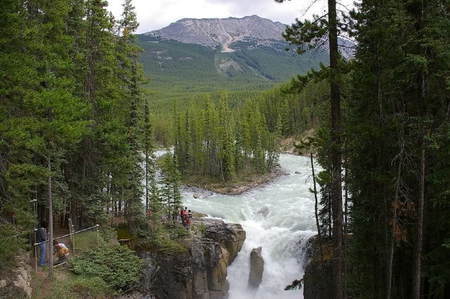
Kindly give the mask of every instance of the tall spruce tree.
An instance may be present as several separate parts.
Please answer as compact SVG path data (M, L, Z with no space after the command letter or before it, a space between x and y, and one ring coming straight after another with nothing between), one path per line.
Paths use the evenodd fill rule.
M182 197L179 189L180 185L180 173L177 167L176 160L172 153L169 152L164 155L161 170L161 196L163 205L163 210L166 218L170 219L174 213L178 214L178 210L182 205Z
M448 180L444 179L437 184L435 173L440 172L447 163L446 158L439 162L441 133L443 128L448 128L448 79L449 51L448 34L448 10L438 1L428 1L426 6L422 1L387 2L383 1L364 1L359 7L359 12L354 14L358 44L353 79L354 90L350 107L351 121L348 132L352 141L349 148L349 189L352 196L352 230L355 236L352 240L352 263L358 265L352 275L353 290L356 296L376 298L420 298L424 297L443 298L449 295L449 282L445 277L445 271L432 271L440 268L443 239L439 235L442 227L436 219L436 215L441 215L443 206L437 208L436 201L445 200L440 191L448 186Z
M69 191L61 171L66 160L67 151L80 142L81 136L85 133L84 126L88 124L83 120L86 110L86 106L80 98L73 96L73 78L66 74L71 74L73 65L67 44L73 44L73 38L68 34L66 24L69 18L70 7L67 0L48 1L43 0L34 2L38 9L33 19L39 30L37 41L41 46L32 50L36 57L38 73L41 79L41 88L36 94L34 116L36 122L33 126L37 136L40 136L45 147L36 152L36 157L49 172L48 183L44 188L48 200L49 240L53 239L53 230L54 208L59 207L58 212L62 209L66 210L64 197L68 195ZM48 276L52 276L51 268ZM52 255L49 261L52 265Z
M140 132L143 106L142 103L142 93L140 85L143 81L143 74L138 59L140 50L135 43L137 39L133 33L138 29L138 24L131 0L126 0L123 6L122 18L118 22L118 37L116 54L118 57L119 64L118 75L121 81L123 97L124 103L128 109L128 114L125 118L125 124L127 132L128 145L127 154L127 169L126 188L129 189L127 199L125 197L127 210L125 215L129 226L133 231L137 231L139 224L138 220L143 214L143 205L142 201L143 193L142 181L143 177L142 158L142 151L140 139L142 132Z
M142 128L143 132L142 136L142 140L144 153L144 170L145 184L144 188L145 192L145 205L146 211L150 210L150 205L153 198L159 196L159 193L156 178L156 163L154 133L152 125L150 119L150 115L148 99L146 98L144 102L144 120Z
M32 52L25 50L34 39L34 30L28 30L28 16L25 3L21 1L4 1L0 10L0 33L2 37L0 41L0 79L2 83L0 87L0 139L0 218L9 220L9 224L4 221L0 225L0 257L2 265L6 265L14 256L15 248L23 247L25 235L20 235L33 229L35 220L32 214L30 200L37 198L32 189L35 184L42 183L44 172L33 164L32 146L34 139L29 130L29 108L28 99L34 91L29 88L39 86L39 81L36 73L35 62ZM13 215L16 221L13 226Z
M29 230L33 229L29 224L30 216L52 220L53 209L64 214L68 206L67 198L71 196L62 172L68 167L67 155L80 141L83 134L87 131L86 122L83 118L86 114L86 105L74 93L73 63L69 49L74 40L66 25L69 21L71 8L65 0L51 1L42 1L9 3L2 7L3 19L7 22L1 45L1 64L8 62L9 68L2 68L3 87L1 93L2 107L10 111L6 114L2 111L3 124L1 134L5 145L2 149L2 159L9 168L2 168L2 203L15 202L16 204L8 207L14 212L18 204L23 205L17 213L17 223L26 224ZM29 214L31 209L30 200L37 199L38 215ZM50 226L50 239L52 236L52 226ZM20 170L21 176L15 175ZM51 184L54 179L58 184ZM9 39L15 35L14 40Z
M222 181L229 181L233 179L235 174L234 163L234 156L235 152L234 147L234 135L232 129L233 125L232 123L233 119L231 116L231 112L228 106L228 96L226 93L222 93L220 98L219 109L219 130L218 134L220 137L219 143L220 173L220 177Z
M284 35L285 39L291 43L299 46L298 50L299 54L305 51L305 46L314 47L316 43L326 36L328 40L329 60L330 105L331 109L330 122L330 150L327 154L330 158L331 162L329 170L331 174L331 198L333 225L333 272L334 298L339 299L344 298L343 267L343 224L342 191L341 173L342 169L342 156L341 151L342 145L341 138L342 130L341 126L340 73L338 64L339 58L338 40L339 26L336 4L336 0L328 0L328 8L326 17L313 16L313 21L309 21L301 22L298 18L296 23L288 27ZM284 2L284 0L274 0L277 2Z

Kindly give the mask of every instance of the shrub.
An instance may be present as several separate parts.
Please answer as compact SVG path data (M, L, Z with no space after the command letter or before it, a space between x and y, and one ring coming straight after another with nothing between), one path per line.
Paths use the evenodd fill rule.
M88 277L78 276L76 277L70 277L70 279L59 281L55 281L56 283L52 285L51 291L47 296L46 294L46 299L74 299L78 298L82 299L97 298L110 298L113 294L111 287L102 279L98 277Z
M128 286L139 281L139 273L143 263L134 253L135 252L124 246L108 244L110 245L103 245L95 249L88 250L81 255L76 257L71 260L71 265L70 270L77 274L90 277L98 277L102 279L115 290L120 292L127 289Z
M189 232L185 228L180 225L168 225L166 226L161 224L153 223L152 224L149 231L142 231L139 237L134 240L135 248L142 251L149 251L163 253L180 253L185 252L189 249L183 244L183 239L189 236Z
M99 240L98 233L95 231L87 231L82 233L76 234L74 236L74 244L75 250L77 253L89 250L90 249L98 247Z

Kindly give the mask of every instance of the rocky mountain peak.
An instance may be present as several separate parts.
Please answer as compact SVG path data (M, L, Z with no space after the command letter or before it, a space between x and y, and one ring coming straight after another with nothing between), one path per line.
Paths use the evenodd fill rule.
M252 41L258 44L269 44L278 41L283 41L282 33L285 31L286 25L253 15L240 18L233 17L220 19L216 18L197 19L187 18L175 22L164 28L146 33L154 37L159 37L163 39L170 39L185 43L195 43L210 47L221 47L223 52L232 52L229 46L235 42L240 41Z

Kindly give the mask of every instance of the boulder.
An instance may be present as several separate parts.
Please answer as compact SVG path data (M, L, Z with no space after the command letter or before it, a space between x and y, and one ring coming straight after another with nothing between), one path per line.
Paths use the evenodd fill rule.
M267 206L263 206L258 212L258 214L262 215L265 219L269 213L269 208Z
M249 275L248 284L249 289L257 289L261 283L262 281L263 274L264 268L264 261L261 253L262 249L262 247L257 247L252 250L250 254L250 271Z

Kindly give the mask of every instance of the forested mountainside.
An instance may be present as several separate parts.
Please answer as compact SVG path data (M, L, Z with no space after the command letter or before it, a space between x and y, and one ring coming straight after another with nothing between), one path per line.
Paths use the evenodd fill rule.
M327 62L327 53L323 51L310 52L306 55L300 57L292 52L286 51L287 43L280 41L274 41L270 44L257 45L257 41L249 40L237 41L229 46L236 51L222 52L220 46L215 48L195 43L185 43L174 40L168 40L147 35L138 35L138 44L143 50L139 57L145 72L149 75L156 86L166 86L170 83L173 87L191 91L213 91L221 88L229 90L242 90L246 89L263 90L289 80L298 74L305 74L310 68L318 69L320 62Z
M308 51L300 57L293 48L282 36L286 25L256 16L242 18L212 19L183 19L173 23L161 29L138 35L138 45L144 50L140 55L140 60L147 75L151 76L155 88L166 88L170 83L171 88L178 88L189 91L209 91L217 89L238 90L262 90L290 80L294 76L305 73L311 69L318 69L321 63L328 64L328 49L326 43L320 48ZM350 57L354 50L354 43L340 39L341 49L344 57Z

